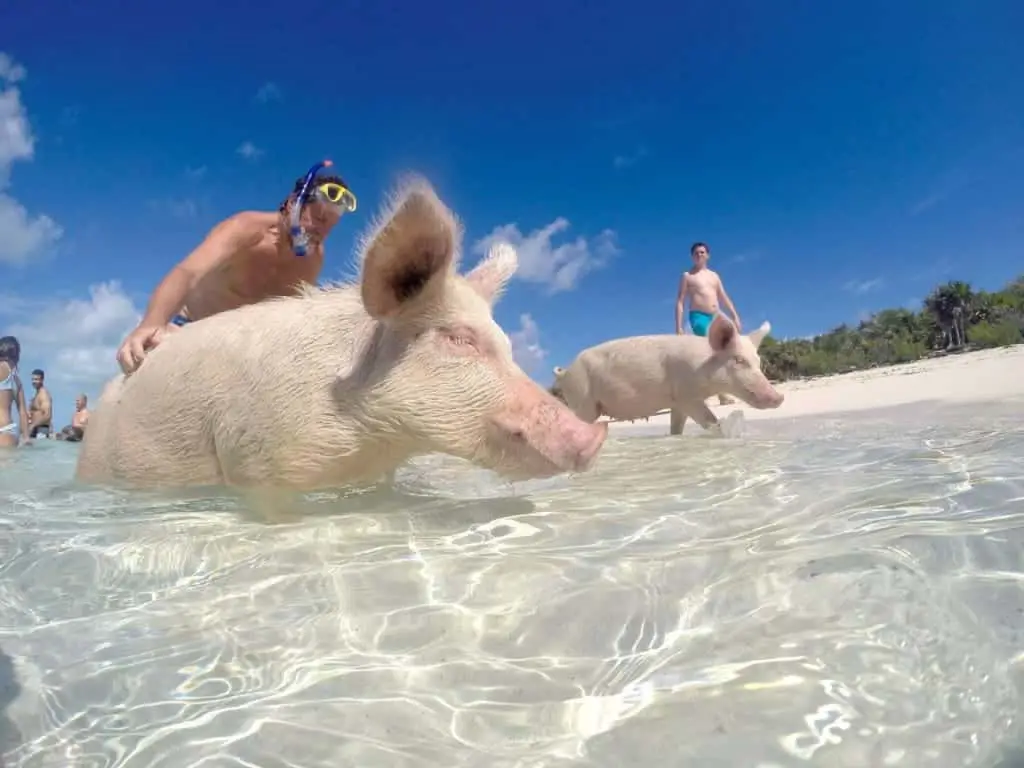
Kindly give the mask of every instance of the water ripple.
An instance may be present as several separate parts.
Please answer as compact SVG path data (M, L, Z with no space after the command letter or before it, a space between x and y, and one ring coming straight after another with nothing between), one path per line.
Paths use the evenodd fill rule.
M1024 430L1016 408L889 413L743 425L743 439L611 437L594 473L514 485L446 457L425 457L400 470L393 485L355 491L252 497L200 489L185 496L104 492L70 484L74 446L44 444L5 459L0 496L0 751L8 765L71 768L155 766L485 766L535 768L570 766L990 766L1021 753L1020 694L1024 664Z

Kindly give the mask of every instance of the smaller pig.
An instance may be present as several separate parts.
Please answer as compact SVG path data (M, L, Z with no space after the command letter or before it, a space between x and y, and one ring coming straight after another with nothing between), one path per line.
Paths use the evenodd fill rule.
M574 413L584 421L594 422L603 415L621 421L646 418L666 409L672 409L672 434L681 434L686 417L692 418L706 430L718 425L717 417L705 404L706 398L725 393L732 394L757 409L775 409L783 402L784 396L774 388L761 369L758 347L771 328L767 321L749 335L742 335L728 318L720 314L713 321L706 338L693 335L655 335L619 338L582 350L568 368L554 367L555 381L550 391L565 402Z

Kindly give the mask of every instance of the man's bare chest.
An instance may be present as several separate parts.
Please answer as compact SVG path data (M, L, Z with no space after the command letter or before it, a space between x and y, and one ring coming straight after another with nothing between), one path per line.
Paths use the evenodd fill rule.
M281 253L275 243L263 244L237 256L227 276L227 287L237 294L253 301L268 297L293 294L301 283L315 283L319 275L322 259L322 250L311 249L306 257L297 257L292 254Z
M696 295L714 295L717 284L717 279L713 276L703 273L693 274L691 273L687 282L691 292Z

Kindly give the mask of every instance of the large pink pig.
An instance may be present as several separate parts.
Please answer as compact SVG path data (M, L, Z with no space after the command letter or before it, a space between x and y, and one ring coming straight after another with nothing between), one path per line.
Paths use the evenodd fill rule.
M717 315L706 338L693 335L656 335L621 338L602 343L580 352L568 368L555 367L553 391L583 420L593 422L603 415L616 419L631 420L646 418L666 409L673 410L672 434L680 433L687 415L707 430L717 423L717 418L704 402L709 396L731 393L757 409L777 408L784 399L762 372L757 349L771 328L767 322L748 335L742 335L724 315Z
M415 454L444 451L517 479L588 469L605 440L607 427L584 422L526 376L513 360L510 341L492 317L492 305L518 265L513 248L498 244L468 275L457 274L461 226L425 180L413 178L400 188L360 251L361 282L307 290L303 296L277 299L223 313L184 327L153 350L136 373L109 382L92 417L78 458L78 479L142 487L220 484L306 489L375 480Z

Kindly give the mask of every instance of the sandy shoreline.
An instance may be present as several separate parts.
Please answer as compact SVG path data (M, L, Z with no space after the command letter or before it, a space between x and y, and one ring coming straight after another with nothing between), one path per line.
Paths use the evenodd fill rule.
M899 365L782 384L778 388L787 396L784 404L774 411L759 411L739 402L734 406L719 406L715 397L707 403L721 420L736 409L742 410L745 420L788 418L881 408L925 401L961 403L1024 398L1024 345L1009 347L953 355ZM632 431L639 427L669 429L669 415L652 416L649 421L614 423L609 426L612 431Z

